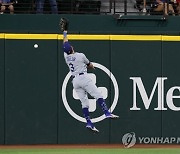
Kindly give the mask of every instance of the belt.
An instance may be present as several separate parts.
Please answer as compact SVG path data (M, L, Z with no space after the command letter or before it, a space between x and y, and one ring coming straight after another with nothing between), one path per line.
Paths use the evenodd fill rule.
M83 75L85 73L80 73L77 75ZM75 76L72 76L72 78L75 78Z

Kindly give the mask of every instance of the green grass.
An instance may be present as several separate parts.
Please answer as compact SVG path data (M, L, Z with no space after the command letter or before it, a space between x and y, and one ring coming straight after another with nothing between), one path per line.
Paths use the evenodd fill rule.
M0 149L0 154L180 154L180 149L175 148L169 149L147 149L135 149L131 148L133 149Z

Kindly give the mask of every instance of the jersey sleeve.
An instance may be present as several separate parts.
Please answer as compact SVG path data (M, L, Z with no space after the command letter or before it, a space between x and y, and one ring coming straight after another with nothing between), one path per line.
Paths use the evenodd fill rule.
M89 64L90 62L84 54L82 54L83 58L85 64Z

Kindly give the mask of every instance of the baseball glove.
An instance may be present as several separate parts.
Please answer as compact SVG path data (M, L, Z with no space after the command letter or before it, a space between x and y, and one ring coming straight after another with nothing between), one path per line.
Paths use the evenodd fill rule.
M60 28L62 32L65 30L67 31L68 29L69 23L68 19L64 18L61 18L59 24Z

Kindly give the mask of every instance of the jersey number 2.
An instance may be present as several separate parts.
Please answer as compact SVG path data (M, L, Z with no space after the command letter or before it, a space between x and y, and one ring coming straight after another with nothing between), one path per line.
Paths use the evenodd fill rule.
M69 63L70 68L71 72L74 72L74 67L72 63Z

